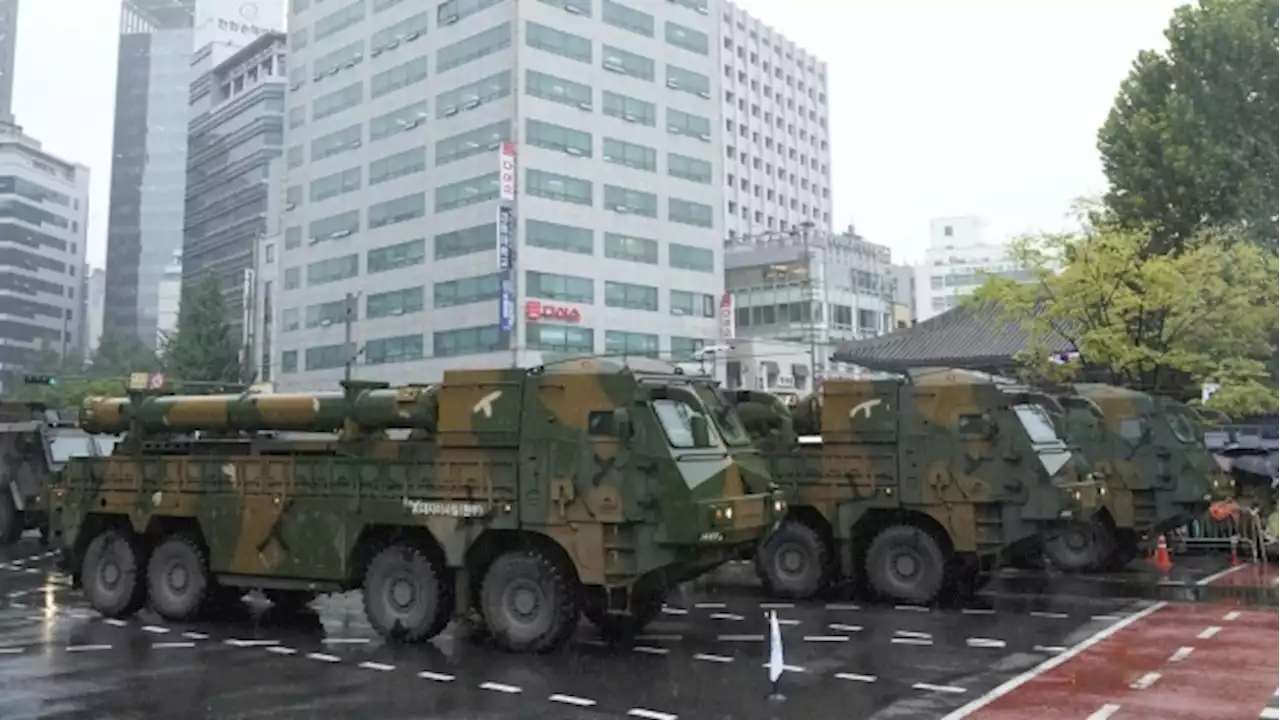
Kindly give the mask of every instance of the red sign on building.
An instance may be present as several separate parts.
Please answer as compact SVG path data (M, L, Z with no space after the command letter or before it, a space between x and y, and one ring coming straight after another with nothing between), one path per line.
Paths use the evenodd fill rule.
M537 300L531 300L526 303L526 320L533 322L544 320L578 323L581 319L581 312L575 308L548 304Z

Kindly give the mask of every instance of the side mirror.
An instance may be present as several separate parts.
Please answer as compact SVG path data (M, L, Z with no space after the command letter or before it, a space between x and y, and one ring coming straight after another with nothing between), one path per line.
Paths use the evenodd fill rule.
M614 433L621 440L626 440L630 439L633 433L633 429L631 419L627 408L614 408L613 415Z
M710 433L707 418L702 415L693 415L690 419L691 432L694 446L700 448L710 447Z

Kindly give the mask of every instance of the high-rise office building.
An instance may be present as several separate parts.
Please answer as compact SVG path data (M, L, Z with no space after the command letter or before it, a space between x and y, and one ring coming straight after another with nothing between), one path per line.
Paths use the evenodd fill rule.
M925 263L918 268L916 308L920 322L958 306L963 298L986 282L988 275L992 274L1021 281L1030 280L1033 273L1018 266L1008 255L1009 247L1007 243L991 240L987 235L987 224L975 215L932 219L930 223L930 242L925 254Z
M286 65L285 54L286 37L281 33L267 32L226 58L212 42L196 52L192 64L197 76L191 87L191 116L188 139L185 223L181 271L184 285L211 275L220 281L233 337L243 337L245 289L251 288L254 244L264 235L267 225L268 166L282 153Z
M14 123L14 118L12 105L15 69L17 28L19 0L0 0L0 122Z

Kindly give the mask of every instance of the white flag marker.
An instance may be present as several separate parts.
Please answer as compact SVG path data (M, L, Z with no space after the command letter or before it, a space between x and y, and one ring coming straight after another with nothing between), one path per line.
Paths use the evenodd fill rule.
M783 673L785 665L780 628L776 611L770 611L770 656L768 666L768 671L772 689L769 699L776 700L784 699L778 688L779 680Z

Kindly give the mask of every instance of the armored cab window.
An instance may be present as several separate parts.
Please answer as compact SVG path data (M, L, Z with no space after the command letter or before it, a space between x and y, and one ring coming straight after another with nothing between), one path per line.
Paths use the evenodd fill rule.
M610 411L593 411L588 414L587 422L588 434L592 436L616 437L617 433L614 421L614 414Z
M702 426L708 429L705 418L686 402L674 399L655 399L653 403L653 408L666 436L673 447L684 449L698 447L695 429L695 417L700 418ZM714 434L708 433L707 439L711 445L717 444Z
M969 436L980 436L985 437L988 433L989 424L985 415L981 414L960 414L957 419L957 430L959 434Z
M1133 444L1137 444L1142 442L1147 434L1142 419L1125 419L1120 422L1119 431L1122 437L1127 441Z

